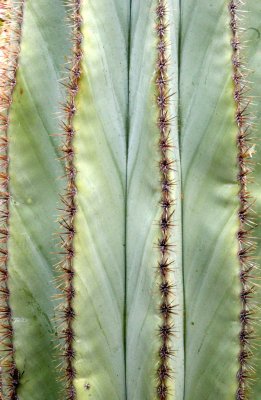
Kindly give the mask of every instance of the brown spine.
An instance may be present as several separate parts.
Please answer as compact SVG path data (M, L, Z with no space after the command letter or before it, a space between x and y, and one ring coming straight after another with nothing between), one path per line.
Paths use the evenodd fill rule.
M59 265L61 273L61 279L59 287L61 294L62 302L59 307L59 313L61 321L61 325L62 355L64 359L63 367L66 384L66 400L76 400L76 393L74 383L76 372L74 365L75 352L74 349L74 342L75 338L73 324L75 313L73 305L73 301L75 296L74 283L74 278L75 274L74 267L74 243L75 229L74 222L77 209L76 202L76 195L77 191L76 182L76 170L74 162L75 151L74 153L73 139L76 133L74 129L73 122L74 116L76 112L76 98L79 87L79 83L81 72L81 66L82 52L81 48L82 40L81 26L82 22L81 13L81 0L70 0L68 4L69 6L70 21L72 26L72 39L73 45L70 63L69 75L66 86L67 90L67 101L63 106L64 120L62 126L63 130L62 137L65 139L61 148L63 154L62 159L65 163L65 178L67 183L67 187L65 193L62 197L62 202L64 206L60 220L62 231L60 234L63 259Z
M159 252L158 270L159 278L159 291L161 299L159 310L161 322L159 328L160 345L159 352L159 364L157 368L157 398L161 400L167 399L170 393L169 388L169 380L172 379L173 372L170 366L170 360L174 353L171 344L171 340L174 333L173 315L175 306L173 303L173 284L170 277L172 269L173 261L171 257L172 246L171 239L171 230L173 226L174 203L173 192L173 188L175 184L173 177L174 160L172 156L172 147L170 138L171 118L169 107L171 97L169 84L168 69L169 64L167 36L168 34L168 12L165 0L158 0L156 10L157 59L156 64L156 103L158 111L157 125L159 130L159 144L158 146L160 155L159 168L161 179L161 202L160 200L161 214L159 224L161 234L157 244Z
M253 200L248 188L249 176L252 172L253 164L251 160L253 152L253 147L250 139L252 120L248 112L248 106L251 100L247 95L248 87L244 66L242 62L241 51L242 47L240 37L240 23L243 18L240 18L242 2L239 0L232 0L229 2L230 24L232 35L231 45L233 54L232 57L234 93L233 93L236 106L235 120L238 130L237 140L238 152L237 160L238 164L239 200L240 204L238 213L239 219L238 241L239 245L238 255L240 264L240 276L241 290L240 297L241 305L240 320L241 328L239 336L240 347L239 358L239 367L237 375L238 386L236 396L236 400L246 400L247 398L253 367L250 363L251 359L251 339L253 339L253 315L254 309L251 300L254 291L253 276L253 271L256 267L253 257L253 252L255 248L255 243L252 237L252 231L255 226L251 216Z
M16 85L16 77L18 66L18 59L20 51L20 47L23 17L24 1L17 1L13 4L8 0L0 3L0 9L5 17L0 42L0 129L1 133L0 140L0 337L2 357L1 358L1 393L4 399L9 400L17 399L16 390L19 383L19 374L16 365L14 356L15 352L13 341L12 313L10 305L10 293L8 285L8 264L9 252L8 248L9 228L9 204L10 200L9 183L8 129L9 127L9 115L13 96L13 92Z

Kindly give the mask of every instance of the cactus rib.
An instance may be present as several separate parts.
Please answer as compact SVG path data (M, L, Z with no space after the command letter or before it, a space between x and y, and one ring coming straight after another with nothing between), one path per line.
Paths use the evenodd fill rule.
M231 41L232 53L233 76L234 88L234 99L236 106L235 120L238 130L237 140L238 152L238 171L239 193L238 193L240 204L238 213L239 219L238 241L239 245L238 255L240 263L240 277L241 289L240 298L242 305L240 316L241 329L239 336L240 345L239 360L239 367L237 375L238 385L236 396L236 400L245 400L249 384L249 374L253 366L250 367L249 360L251 353L250 342L253 336L253 330L251 322L253 318L253 307L251 303L251 299L254 289L251 279L251 274L255 266L252 253L255 248L255 244L250 236L254 223L251 217L251 208L253 199L248 189L249 177L252 171L252 146L250 137L251 131L251 118L246 111L251 100L245 94L247 90L247 85L245 71L241 55L241 42L239 32L239 20L240 7L242 4L241 0L232 0L229 2L230 22L232 37Z
M61 245L64 258L60 264L62 282L59 287L62 293L65 303L60 305L60 316L62 320L61 338L63 341L63 356L65 360L66 399L73 400L76 398L76 394L74 384L74 380L76 372L73 363L75 353L73 344L74 338L73 322L75 315L73 301L75 293L74 286L74 268L73 264L74 254L74 239L75 231L74 222L76 211L76 203L75 198L77 190L75 181L76 177L76 171L74 163L74 155L73 140L75 133L73 125L73 120L76 110L76 103L75 103L81 71L80 65L82 56L81 45L82 38L81 29L81 16L80 14L81 0L73 0L68 3L71 12L72 32L73 52L67 87L67 100L63 107L63 111L65 115L65 119L63 123L63 130L64 142L61 148L63 155L62 159L65 161L65 175L67 182L67 187L65 193L62 197L64 208L60 223L63 231L61 235Z
M170 344L170 339L173 333L173 326L172 317L175 306L171 300L173 297L173 285L170 280L170 271L173 261L170 257L170 252L173 246L170 242L170 230L172 226L174 201L173 197L172 188L175 184L172 180L170 174L173 169L174 160L171 158L170 151L172 147L170 140L170 129L171 119L169 111L170 93L168 71L168 66L169 62L166 50L168 44L165 39L168 28L167 13L167 8L164 0L159 0L157 5L156 12L157 55L156 78L156 97L158 112L157 124L160 135L159 143L160 159L159 164L161 179L161 213L159 222L161 234L158 244L160 255L158 267L160 277L159 284L159 288L161 299L160 310L161 324L160 322L159 332L161 340L159 352L160 361L157 371L158 384L157 385L157 395L160 400L166 399L169 393L168 382L172 376L173 372L169 364L169 360L173 355L173 350Z
M0 338L2 355L1 360L1 372L4 376L4 381L2 384L2 393L6 395L6 400L12 399L16 398L16 389L19 382L19 374L16 365L14 355L15 351L13 341L12 311L10 305L10 294L8 282L8 264L9 252L8 248L9 228L9 204L10 200L9 183L8 131L9 125L9 115L14 89L16 85L16 75L20 50L24 5L24 1L21 0L13 6L10 1L1 3L0 8L4 10L6 17L4 24L4 28L3 35L1 39L0 82L1 91L0 98L0 129L2 133L0 137L0 238L0 317L1 321L0 328Z

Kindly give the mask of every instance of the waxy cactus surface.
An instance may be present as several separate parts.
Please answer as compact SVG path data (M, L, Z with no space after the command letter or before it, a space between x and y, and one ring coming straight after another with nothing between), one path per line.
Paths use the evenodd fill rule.
M260 218L261 208L261 72L261 5L254 0L64 0L0 0L0 371L0 400L259 400L261 396L260 260L261 238Z

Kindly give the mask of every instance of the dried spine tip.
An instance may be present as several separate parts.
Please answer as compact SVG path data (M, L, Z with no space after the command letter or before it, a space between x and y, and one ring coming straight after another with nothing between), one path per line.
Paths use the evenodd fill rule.
M8 250L9 228L9 168L8 145L9 114L13 96L13 92L16 84L16 75L18 67L18 58L20 51L20 45L22 28L24 5L24 0L17 1L13 4L8 0L0 3L0 10L1 16L4 21L1 33L0 42L0 127L1 134L0 137L0 322L0 338L2 354L1 367L2 368L1 391L6 400L11 400L16 399L16 392L19 381L19 374L15 364L13 338L12 315L10 304L10 294L8 286L8 258L9 254Z
M159 253L159 258L157 268L157 272L159 279L159 284L158 288L161 300L159 307L159 312L161 321L158 333L160 340L160 347L158 351L159 361L156 372L157 382L156 394L158 399L163 400L167 399L169 395L169 381L172 377L173 373L170 366L170 360L173 356L174 352L171 346L171 339L174 333L173 317L175 306L173 303L173 292L174 286L171 282L170 275L172 271L172 267L173 261L170 256L173 246L171 242L171 229L173 226L173 220L175 201L173 197L173 188L175 184L173 180L174 160L171 153L172 147L170 138L171 118L169 107L171 97L169 85L170 80L168 76L169 59L168 54L168 46L166 37L168 32L167 9L165 0L158 0L156 11L156 27L157 43L156 47L157 51L155 87L156 87L156 104L158 112L157 122L157 126L159 130L159 140L158 144L160 156L159 167L159 172L161 176L161 198L160 202L161 214L158 224L161 232L157 242L157 246Z
M81 51L82 36L81 29L82 21L80 9L81 9L81 0L70 0L68 5L70 9L70 20L72 27L72 43L73 43L68 80L66 85L67 95L67 101L63 106L64 120L62 124L64 142L60 148L63 154L61 158L65 164L65 177L67 184L65 192L61 199L63 206L61 212L60 225L62 229L60 233L61 244L61 253L64 257L59 264L59 268L61 273L59 288L61 292L62 301L59 305L59 319L61 320L60 337L62 344L62 356L64 360L64 378L66 382L66 400L76 400L76 392L74 384L74 379L76 375L76 371L74 365L75 354L74 345L75 336L73 328L73 322L75 318L75 312L73 307L73 303L75 295L74 282L75 271L74 270L74 246L75 228L74 223L77 210L76 199L77 188L76 185L76 170L74 162L74 149L73 140L76 133L73 126L73 121L76 111L76 98L78 90L81 71L82 49Z
M251 354L250 344L253 337L252 321L253 317L253 307L251 303L251 299L254 291L253 284L251 284L251 271L256 267L253 258L253 252L255 245L250 235L254 224L250 215L252 203L251 196L247 188L249 177L252 171L252 163L250 160L252 156L252 148L249 137L251 129L251 118L247 112L247 108L250 103L250 99L246 96L247 86L245 71L241 57L241 42L239 32L240 19L239 15L241 12L240 7L242 4L241 0L232 0L229 2L230 24L232 35L231 41L234 94L233 94L236 107L235 120L238 130L237 138L238 152L238 173L239 191L238 195L240 204L238 213L239 223L239 228L237 236L239 247L238 256L240 264L240 275L241 289L240 298L242 307L239 318L241 326L239 335L240 349L238 359L239 363L239 367L237 375L238 385L236 396L236 400L246 400L250 381L249 377L254 367L249 365Z

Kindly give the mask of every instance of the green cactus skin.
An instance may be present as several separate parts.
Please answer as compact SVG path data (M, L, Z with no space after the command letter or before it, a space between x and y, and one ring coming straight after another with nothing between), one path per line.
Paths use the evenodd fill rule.
M255 136L259 135L261 106L251 99L260 96L261 78L259 65L261 56L261 6L254 0L244 5L241 0L19 0L3 0L0 9L12 22L0 53L0 187L0 304L1 400L125 400L258 400L261 392L260 322L260 272L255 262L260 255L260 226L256 226L261 212L259 155L254 157ZM252 123L253 115L257 116L256 134ZM256 71L249 77L248 68ZM252 156L257 165L253 169Z
M62 237L62 247L65 257L61 264L66 302L61 303L62 318L61 335L64 340L63 354L66 362L62 365L67 383L66 399L125 399L124 332L125 240L124 221L125 213L126 169L126 132L128 92L127 81L127 62L129 5L120 1L105 2L101 0L82 2L71 0L72 25L76 27L73 33L74 52L70 68L68 99L65 106L65 133L66 141L63 149L67 164L66 172L68 184L64 198L65 210L61 222L66 235ZM74 132L71 139L71 127Z
M183 257L186 321L185 400L191 400L207 398L211 400L221 399L225 400L234 399L237 388L237 377L239 344L238 337L240 330L239 316L240 310L239 296L240 292L237 233L238 229L238 212L237 153L236 139L237 128L234 122L235 106L233 99L232 69L228 1L206 2L186 0L181 7L181 53L180 72L181 140L182 179L184 196L183 209Z
M10 112L10 126L8 131L10 164L9 168L11 196L10 200L9 243L9 286L11 293L10 300L13 321L15 358L20 377L17 392L19 400L32 399L38 400L42 399L57 400L61 386L58 377L55 359L58 353L55 349L54 294L56 293L54 284L55 270L53 266L59 259L55 245L56 240L54 234L57 229L55 218L59 201L59 193L62 187L59 176L63 175L62 165L58 161L58 142L54 136L59 130L60 118L57 118L63 96L63 87L60 83L65 60L70 50L67 24L65 23L66 9L63 2L48 0L27 0L25 4L21 50L17 80Z
M251 252L251 219L249 207L251 200L248 190L248 165L251 154L251 145L246 134L251 128L251 121L247 116L246 106L249 101L245 94L246 84L240 51L241 30L245 25L240 1L208 3L185 1L181 11L182 28L181 37L180 93L181 103L181 152L184 199L183 214L184 282L185 286L186 326L186 362L185 399L248 399L249 393L250 373L252 369L251 358L252 349L250 345L253 325L251 297L252 283L248 276L254 268ZM195 226L196 234L193 238L191 232ZM203 219L202 214L207 208L208 212ZM201 106L205 113L199 112Z

